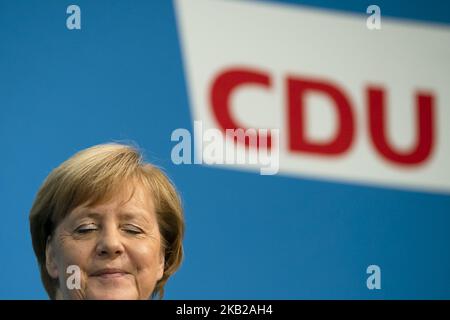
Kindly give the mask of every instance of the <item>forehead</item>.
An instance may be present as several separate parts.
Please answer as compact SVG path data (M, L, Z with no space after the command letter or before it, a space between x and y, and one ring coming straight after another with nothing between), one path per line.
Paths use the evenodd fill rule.
M124 215L146 215L155 216L155 207L151 191L139 183L127 183L114 192L95 203L89 203L89 201L73 209L70 215L75 216L84 213L91 213L93 212L101 214L110 212L115 213L120 213Z

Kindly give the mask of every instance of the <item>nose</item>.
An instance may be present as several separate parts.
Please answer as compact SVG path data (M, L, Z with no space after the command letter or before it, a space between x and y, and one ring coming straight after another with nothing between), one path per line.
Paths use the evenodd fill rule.
M123 244L122 244L119 232L113 227L109 227L104 229L100 232L99 237L96 248L96 252L97 256L101 257L114 258L120 256L124 251Z

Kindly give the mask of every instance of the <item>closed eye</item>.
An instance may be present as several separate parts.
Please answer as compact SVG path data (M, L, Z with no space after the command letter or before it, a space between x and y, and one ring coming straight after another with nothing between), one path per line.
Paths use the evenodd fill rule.
M78 227L75 231L76 233L81 234L86 234L97 230L98 229L96 225L94 224L86 224Z
M132 225L127 225L123 227L123 230L126 232L135 235L144 233L142 232L144 231L140 228L136 226Z

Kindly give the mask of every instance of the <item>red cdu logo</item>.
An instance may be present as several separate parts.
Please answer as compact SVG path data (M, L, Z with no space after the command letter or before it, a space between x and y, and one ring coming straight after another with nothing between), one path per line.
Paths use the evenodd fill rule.
M354 141L354 137L358 134L355 123L355 110L348 93L339 85L328 79L319 80L301 76L287 75L284 79L287 106L285 107L289 150L294 153L306 153L320 155L325 157L342 155L348 151ZM415 142L413 147L406 151L396 150L387 137L387 90L381 87L373 86L367 86L364 93L366 98L367 119L370 141L375 151L385 160L394 164L406 166L419 165L428 160L433 149L435 128L434 115L434 94L418 91L413 93L416 99L416 105L411 108L414 112L416 117L415 130ZM236 68L230 68L219 73L214 79L210 94L210 99L212 112L221 129L230 129L245 128L245 124L237 122L231 111L230 96L237 90L245 90L245 87L250 85L257 86L264 90L271 90L271 75L254 69ZM306 133L308 121L305 98L306 94L318 94L328 96L332 102L330 106L336 115L337 129L330 141L319 143L309 140Z

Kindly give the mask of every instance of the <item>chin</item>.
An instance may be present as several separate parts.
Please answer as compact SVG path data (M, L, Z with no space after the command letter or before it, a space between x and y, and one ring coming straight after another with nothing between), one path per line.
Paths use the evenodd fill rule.
M136 293L132 293L128 294L124 292L97 292L95 293L87 294L86 297L89 300L138 300L139 298Z
M123 290L117 289L115 290L99 291L87 292L86 295L86 299L91 300L137 300L140 298L135 290Z
M139 292L135 282L135 278L130 275L121 276L90 277L86 285L85 298L91 300L136 300L140 298Z

